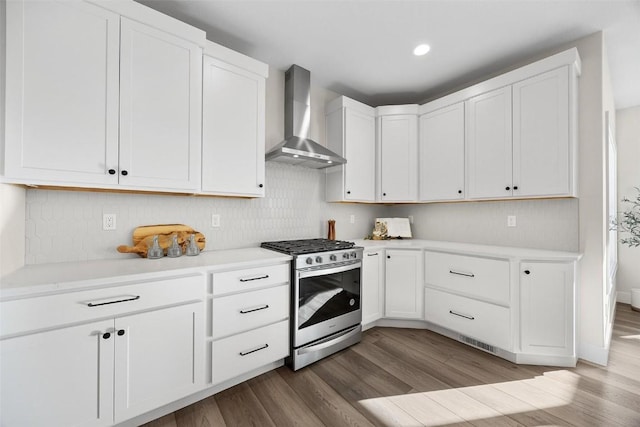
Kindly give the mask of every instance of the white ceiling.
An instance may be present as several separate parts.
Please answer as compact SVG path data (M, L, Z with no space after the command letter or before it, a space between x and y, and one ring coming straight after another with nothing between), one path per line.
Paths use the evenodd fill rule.
M283 70L295 63L311 71L313 83L374 106L403 103L419 103L465 85L568 42L599 31L604 32L617 109L640 105L640 0L424 0L420 1L392 0L292 0L284 1L262 0L137 0L144 4L207 31L209 39ZM418 43L429 43L433 49L424 57L413 57L412 50Z

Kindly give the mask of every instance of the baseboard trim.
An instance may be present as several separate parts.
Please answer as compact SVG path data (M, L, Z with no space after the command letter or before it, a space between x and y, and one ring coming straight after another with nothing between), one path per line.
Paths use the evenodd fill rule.
M617 302L629 304L631 304L631 292L629 291L617 291Z

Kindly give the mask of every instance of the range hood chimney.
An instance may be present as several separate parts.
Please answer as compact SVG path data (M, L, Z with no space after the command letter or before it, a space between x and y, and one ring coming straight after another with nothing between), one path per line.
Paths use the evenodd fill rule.
M346 159L329 150L325 147L308 138L310 122L310 72L299 66L293 65L285 72L285 139L265 155L266 161L276 161L319 169L325 168L346 163Z

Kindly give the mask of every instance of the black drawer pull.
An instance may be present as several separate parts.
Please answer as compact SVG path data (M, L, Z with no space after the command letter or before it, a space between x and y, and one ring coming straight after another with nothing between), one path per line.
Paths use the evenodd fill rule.
M268 304L264 304L266 305L256 308L250 309L246 309L240 310L241 315L242 314L245 314L257 311L263 310L269 308L269 306Z
M449 312L450 314L465 318L470 320L474 320L475 318L473 316L469 316L458 313L451 310L449 310Z
M378 256L378 253L369 253L371 254L367 254L367 256Z
M240 356L245 356L258 351L268 348L269 346L270 345L266 344L264 346L257 348L256 349L244 352L239 352Z
M449 270L449 272L450 274L459 275L467 277L471 277L472 278L476 276L472 273L467 273L459 272L451 270Z
M96 303L91 302L87 303L88 308L89 307L94 307L106 305L119 303L132 301L140 299L140 296L133 296L129 298L128 298L111 301L102 302Z
M269 278L269 275L265 275L263 276L256 277L250 278L242 278L241 277L240 282L247 282L257 280L265 279Z

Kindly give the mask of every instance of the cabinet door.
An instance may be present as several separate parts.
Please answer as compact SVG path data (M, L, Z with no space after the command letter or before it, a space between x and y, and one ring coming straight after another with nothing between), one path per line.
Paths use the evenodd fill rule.
M219 194L247 196L264 196L265 168L264 150L265 146L265 78L205 55L203 66L203 135L202 158L202 191Z
M464 105L462 102L421 116L419 137L420 175L419 189L421 201L444 200L454 200L464 198Z
M398 318L423 319L423 285L422 262L421 251L401 250L386 250L385 277L385 317Z
M113 321L109 320L54 330L0 341L0 382L2 393L0 413L0 424L4 426L96 426L113 425L113 353L114 337L111 332L109 338L103 338L104 333L113 330Z
M519 196L537 196L570 195L570 187L569 80L569 67L563 67L514 84L513 92L513 185L518 187L513 194Z
M204 332L203 307L201 302L197 302L116 319L115 348L115 421L119 422L164 405L200 390L204 383Z
M121 17L121 76L120 99L120 183L128 186L183 190L196 190L200 184L201 101L202 51L197 45L143 24Z
M365 251L363 255L362 268L362 323L365 324L376 321L384 316L384 286L383 251L380 250L376 251Z
M469 198L485 198L508 197L512 195L512 129L511 106L511 87L506 87L470 98L467 102L466 133L467 194Z
M375 117L346 108L345 113L345 157L348 161L345 167L344 199L351 201L375 201Z
M417 197L417 117L413 115L380 116L380 143L381 163L380 177L381 187L380 192L382 201L415 201Z
M8 1L7 6L7 34L5 175L23 182L74 183L117 184L117 175L109 175L108 169L117 168L118 140L119 21L119 16L89 3L78 1L50 2Z
M521 263L520 280L521 294L520 317L521 341L522 351L526 353L553 355L564 355L571 356L575 354L574 337L574 298L573 263L531 263Z

